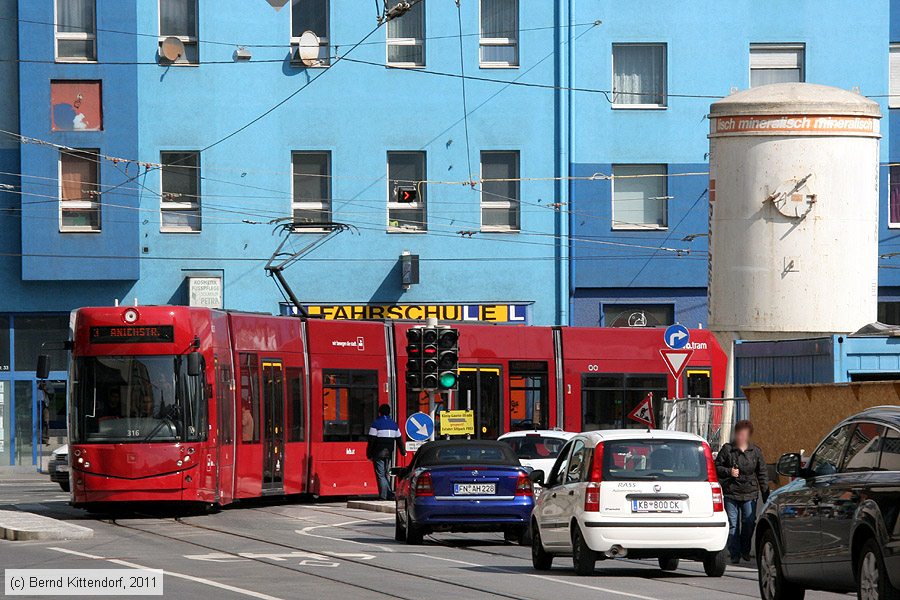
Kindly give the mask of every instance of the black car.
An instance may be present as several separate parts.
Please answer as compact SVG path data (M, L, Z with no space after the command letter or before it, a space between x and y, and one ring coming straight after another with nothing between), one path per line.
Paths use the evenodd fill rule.
M756 547L760 592L763 600L801 599L807 589L841 592L857 591L860 600L900 600L900 406L883 406L868 409L841 422L819 445L806 466L801 466L800 454L786 454L780 457L776 468L779 474L796 479L772 493L758 521L756 532Z

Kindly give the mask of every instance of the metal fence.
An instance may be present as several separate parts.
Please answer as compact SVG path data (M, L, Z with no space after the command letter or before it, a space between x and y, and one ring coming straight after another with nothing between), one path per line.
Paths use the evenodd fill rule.
M736 421L749 418L749 404L745 398L714 399L706 398L688 398L673 400L662 400L660 428L672 431L680 431L696 434L707 440L714 452L731 439L733 427Z

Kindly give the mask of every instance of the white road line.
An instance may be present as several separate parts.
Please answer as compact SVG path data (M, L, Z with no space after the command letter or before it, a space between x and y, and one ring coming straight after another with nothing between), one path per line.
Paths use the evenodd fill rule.
M377 548L388 553L394 553L394 549L386 546L342 538L334 537L311 533L310 532L317 529L339 527L363 523L367 523L373 520L391 520L395 517L384 517L382 518L367 519L350 521L334 524L320 525L305 527L303 529L295 530L296 534L312 537L324 539L332 541L337 541L372 547Z
M226 584L207 579L197 577L167 570L163 570L164 575L195 582L212 587L263 600L282 600L281 598ZM100 560L136 569L146 569L153 568L122 560L107 558L58 547L50 547L49 549L63 553L95 560Z
M467 566L484 568L499 572L508 573L516 575L523 575L555 583L617 595L642 600L661 600L663 599L607 588L579 583L563 579L542 575L527 573L504 568L467 562L424 554L414 554L417 556L461 564Z

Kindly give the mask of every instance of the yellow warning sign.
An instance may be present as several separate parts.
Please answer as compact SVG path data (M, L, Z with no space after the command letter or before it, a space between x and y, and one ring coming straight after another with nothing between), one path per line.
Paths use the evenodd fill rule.
M440 413L440 435L474 435L474 411L468 410L452 410L450 411L444 411Z

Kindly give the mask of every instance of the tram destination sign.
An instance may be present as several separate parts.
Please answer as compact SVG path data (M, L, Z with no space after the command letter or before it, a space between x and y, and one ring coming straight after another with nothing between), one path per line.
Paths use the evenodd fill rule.
M172 343L174 339L174 326L168 325L149 326L95 326L90 328L90 343Z

